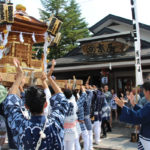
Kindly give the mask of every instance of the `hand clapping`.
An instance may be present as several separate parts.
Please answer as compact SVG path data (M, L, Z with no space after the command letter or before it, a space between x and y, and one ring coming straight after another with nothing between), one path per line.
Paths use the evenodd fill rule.
M124 102L117 97L115 97L115 100L116 104L122 108L123 108L124 104Z

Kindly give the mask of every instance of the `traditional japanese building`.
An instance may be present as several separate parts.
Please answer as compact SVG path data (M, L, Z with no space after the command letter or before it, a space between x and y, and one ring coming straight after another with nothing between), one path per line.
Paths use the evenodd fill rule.
M57 76L57 79L65 79L72 78L73 75L75 75L77 79L82 79L85 81L90 74L91 78L91 83L100 86L104 84L108 84L112 87L119 91L120 90L130 89L130 88L135 86L135 57L133 36L132 31L133 29L132 24L132 20L109 14L108 16L107 16L88 29L93 33L93 36L88 38L80 39L77 41L81 44L79 47L74 49L62 58L57 59L57 63L55 71L55 75ZM141 52L143 75L144 79L149 78L150 68L149 70L150 64L150 26L140 23L141 45Z

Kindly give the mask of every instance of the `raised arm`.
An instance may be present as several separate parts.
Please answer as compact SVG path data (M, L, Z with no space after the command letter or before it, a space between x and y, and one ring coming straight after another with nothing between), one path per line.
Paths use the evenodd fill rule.
M79 122L82 122L84 119L84 106L83 108L84 102L85 102L87 98L87 94L86 94L84 86L81 86L81 89L82 93L80 97L77 101L78 109L78 114L77 112Z
M79 108L79 106L82 106L83 108L83 105L87 98L87 93L86 95L85 87L83 86L81 86L81 89L82 93L80 97L77 102Z
M25 119L22 113L21 108L22 104L22 100L17 96L18 92L18 89L23 77L23 72L20 66L20 64L18 60L16 59L14 59L14 64L16 68L17 73L16 80L13 84L9 92L9 94L3 103L4 109L4 113L7 119L8 124L10 128L14 139L13 140L17 147L19 142L20 139L19 136L19 131L22 130L22 123ZM19 149L18 146L17 149Z
M44 110L44 114L47 116L50 115L51 111L50 101L49 101L51 97L51 93L48 86L46 81L47 77L45 73L46 72L42 72L41 80L42 82L42 87L43 85L44 92L46 96L47 106Z
M50 116L50 120L51 118L55 125L56 130L57 128L60 133L60 129L64 129L63 128L65 117L68 111L69 105L67 100L65 96L60 88L52 78L51 76L54 68L54 62L56 61L52 61L52 67L50 69L49 74L48 72L47 77L49 81L51 86L55 92L55 95L51 97L50 102L52 109Z
M49 77L48 77L50 84L55 92L55 94L59 93L63 93L61 89L60 88L52 78L51 76Z
M21 83L19 87L20 91L20 92L24 92L25 79L25 77L23 77Z
M86 82L86 84L89 84L90 80L91 77L89 75L88 78Z
M54 70L54 68L56 64L56 62L54 58L51 63L52 63L51 67L47 75L48 77L51 76Z
M43 89L47 89L48 87L46 80L47 76L46 76L45 72L42 72L41 81L42 81L42 85Z
M17 75L16 74L16 79L11 88L10 89L9 94L17 94L18 93L18 89L20 85L23 78L23 73L22 69L20 65L20 63L17 59L13 58L15 59L13 61L16 69Z

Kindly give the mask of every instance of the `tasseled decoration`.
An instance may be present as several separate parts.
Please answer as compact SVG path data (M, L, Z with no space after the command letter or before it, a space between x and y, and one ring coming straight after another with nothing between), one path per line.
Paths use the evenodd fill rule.
M24 43L24 40L22 32L21 32L19 36L21 44L22 43Z
M109 63L109 69L112 70L112 65L113 64Z
M36 43L35 34L33 32L32 37L32 39L34 43Z
M3 37L1 32L0 35L0 41L3 41Z
M2 59L3 55L3 51L5 50L0 50L0 59Z
M40 131L40 136L43 140L44 139L46 138L46 134L42 131Z
M4 33L4 35L3 46L6 46L8 42L8 37L9 33L11 30L11 25L7 25L6 28L6 33Z

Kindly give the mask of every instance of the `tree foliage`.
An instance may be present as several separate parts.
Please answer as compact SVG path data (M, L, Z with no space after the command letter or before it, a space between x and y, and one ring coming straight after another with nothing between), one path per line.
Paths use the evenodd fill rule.
M49 59L54 58L56 58L55 59L63 56L74 48L76 48L78 45L76 41L79 39L84 38L89 36L89 32L87 27L87 23L85 22L84 18L81 17L81 13L78 5L75 0L41 0L41 2L44 8L43 11L41 8L40 11L41 19L45 21L48 21L49 17L53 14L60 19L63 23L61 30L62 37L60 42L58 46L56 47L50 47L50 52L48 56Z

